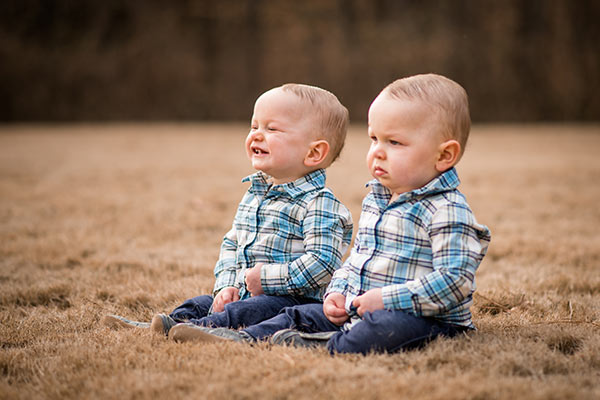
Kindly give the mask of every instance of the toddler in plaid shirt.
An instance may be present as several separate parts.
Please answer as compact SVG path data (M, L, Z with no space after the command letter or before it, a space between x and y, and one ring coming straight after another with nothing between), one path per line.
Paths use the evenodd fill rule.
M421 346L440 335L449 337L474 328L470 311L475 284L475 272L486 252L490 239L489 229L477 222L463 195L458 190L459 180L454 167L462 156L470 129L470 120L467 95L462 87L450 79L434 74L425 74L398 80L387 86L372 103L368 115L368 134L372 142L367 155L367 164L374 180L368 183L371 190L364 200L356 239L351 253L341 269L335 272L326 292L324 305L308 304L288 307L275 317L240 331L218 329L206 330L184 325L172 338L177 340L215 341L224 339L253 342L271 337L271 343L304 346L324 345L333 353L347 353L392 352Z
M107 325L149 327L167 336L171 328L184 321L203 326L236 328L252 325L274 316L285 307L303 304L321 304L324 293L334 271L341 266L341 259L350 243L352 235L352 219L349 211L325 185L326 175L325 170L338 156L344 144L348 123L348 111L333 94L321 88L298 84L286 84L263 93L256 101L249 134L245 142L247 155L257 173L243 179L250 187L240 203L231 230L224 236L219 259L214 270L216 279L213 294L195 297L187 300L170 314L156 314L150 323L131 321L116 315L105 316L104 321Z

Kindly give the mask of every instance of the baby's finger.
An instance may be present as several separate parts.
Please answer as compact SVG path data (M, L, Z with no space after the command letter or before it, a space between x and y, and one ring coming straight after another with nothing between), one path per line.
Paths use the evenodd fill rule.
M329 318L330 321L336 325L341 325L349 318L346 316L342 317L333 317Z
M213 309L215 312L219 312L223 311L223 307L220 298L217 298L213 303Z
M364 306L359 306L357 307L356 308L356 312L358 315L358 316L362 317L365 311L367 311Z
M338 308L337 307L334 303L330 302L325 302L323 306L323 309L324 313L329 314L334 310Z
M337 317L342 317L346 315L348 315L347 314L344 308L333 308L333 307L328 311L330 315Z

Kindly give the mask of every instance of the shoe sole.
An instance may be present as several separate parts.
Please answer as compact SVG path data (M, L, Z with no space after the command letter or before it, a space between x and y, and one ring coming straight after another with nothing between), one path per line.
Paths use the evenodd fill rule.
M229 341L229 340L211 334L203 331L192 326L185 324L178 324L170 329L168 336L169 339L178 342L195 342L214 343L218 342Z
M274 345L285 345L295 347L320 347L325 346L331 337L337 333L335 332L324 332L310 333L300 332L293 329L285 329L277 332L270 338L270 343Z
M152 319L150 327L152 331L153 332L157 334L167 336L168 332L165 328L161 315L159 314L160 315L155 315Z
M132 321L126 320L125 318L114 315L105 315L102 319L101 323L106 326L113 328L126 328L124 329L148 328L150 324L142 322Z

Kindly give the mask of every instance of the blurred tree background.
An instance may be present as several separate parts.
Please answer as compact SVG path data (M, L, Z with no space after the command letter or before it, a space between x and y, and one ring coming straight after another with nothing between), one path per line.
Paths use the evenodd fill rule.
M350 110L353 121L364 121L369 103L386 84L399 77L426 72L442 73L461 83L469 92L474 121L598 121L600 116L600 0L202 0L145 1L133 0L3 0L0 4L0 121L203 120L248 120L254 100L263 91L286 82L300 82L321 86L335 93Z

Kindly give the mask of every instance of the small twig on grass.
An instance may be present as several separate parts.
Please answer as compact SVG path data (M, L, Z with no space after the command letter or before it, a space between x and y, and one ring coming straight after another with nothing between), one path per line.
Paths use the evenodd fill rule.
M510 312L510 308L507 306L489 298L476 292L475 295L490 303L506 312ZM491 307L487 307L483 306L480 308L489 308Z
M577 325L582 324L588 324L598 328L600 328L600 323L595 321L573 320L568 320L564 320L544 321L537 321L526 323L515 324L515 323L502 324L502 328L522 328L529 325L548 325L569 324Z
M89 303L91 303L105 310L106 308L106 307L88 298L85 298L84 296L83 300Z
M569 320L572 320L573 313L573 309L571 300L568 301L569 313Z
M292 367L296 366L295 365L295 361L289 355L284 353L284 354L277 355Z
M569 319L562 319L564 320L544 321L532 322L533 325L542 325L563 324L590 324L597 327L600 327L600 323L599 323L595 321L575 320Z

